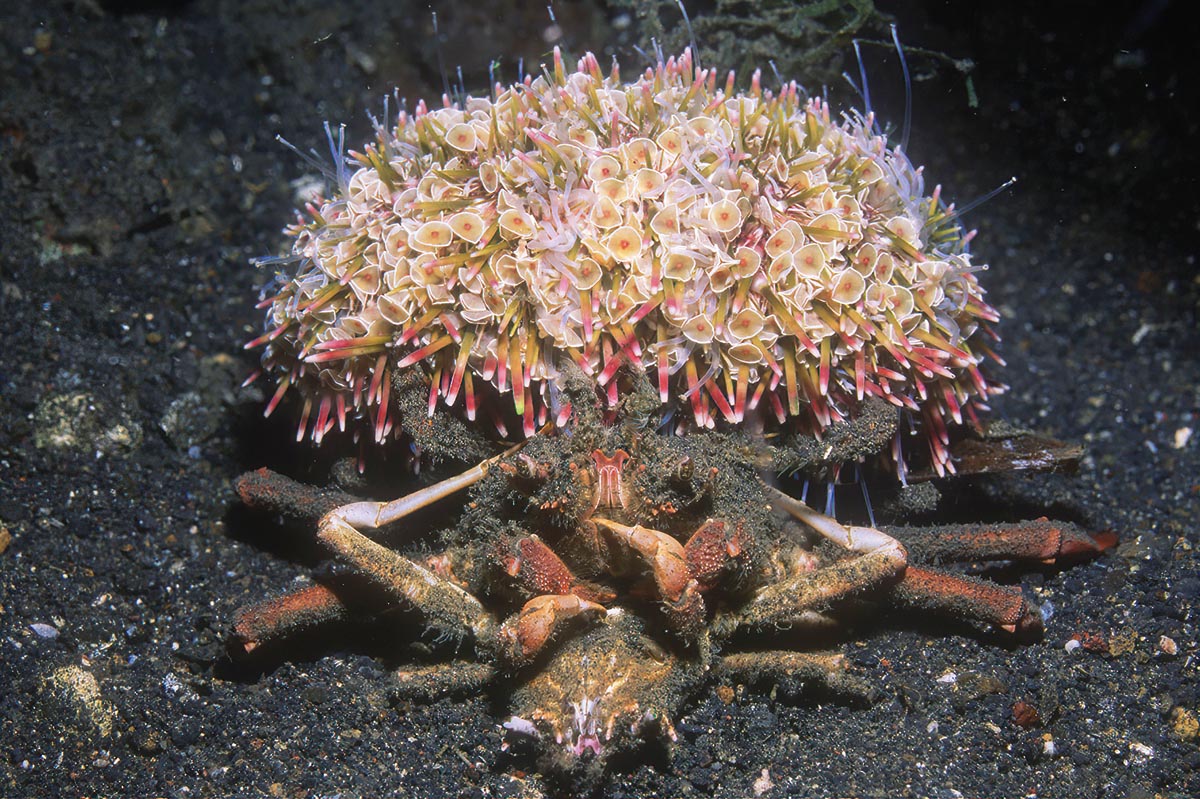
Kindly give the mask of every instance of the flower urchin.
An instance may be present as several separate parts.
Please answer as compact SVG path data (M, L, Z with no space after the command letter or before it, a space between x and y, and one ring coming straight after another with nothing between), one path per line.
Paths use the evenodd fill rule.
M390 376L394 370L424 369L431 382L429 407L462 405L468 419L481 412L505 435L506 393L527 437L551 416L561 423L569 414L555 381L568 358L593 377L611 405L619 399L615 372L628 362L656 377L661 402L690 409L686 424L740 423L752 408L812 435L851 415L866 397L879 397L918 416L937 471L952 470L945 418L956 421L999 390L979 370L996 312L985 302L954 211L923 192L922 176L899 148L889 149L870 115L850 114L835 122L822 99L802 100L795 82L773 95L754 80L748 93L735 93L733 73L719 89L715 71L696 69L688 52L645 71L635 83L621 83L616 64L607 76L590 53L569 73L556 50L553 70L482 97L430 111L422 103L353 159L356 171L340 170L336 196L308 207L308 216L286 230L295 240L289 259L299 267L267 290L267 333L247 346L265 345L263 364L279 381L268 414L291 385L305 401L298 434L316 440L359 419L381 441L397 430L389 404Z

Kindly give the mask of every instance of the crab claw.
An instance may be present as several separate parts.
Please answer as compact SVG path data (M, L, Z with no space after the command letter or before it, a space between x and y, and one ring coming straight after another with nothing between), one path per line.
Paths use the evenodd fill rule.
M594 618L605 614L606 610L602 605L568 595L542 595L529 600L518 613L506 620L498 632L501 652L516 666L530 662L556 633L560 632L569 620L579 617Z
M677 631L686 635L696 635L703 626L706 611L698 581L693 578L683 545L673 537L660 531L636 525L631 527L611 520L595 517L591 521L615 533L618 539L643 558L652 571L656 586L671 624Z

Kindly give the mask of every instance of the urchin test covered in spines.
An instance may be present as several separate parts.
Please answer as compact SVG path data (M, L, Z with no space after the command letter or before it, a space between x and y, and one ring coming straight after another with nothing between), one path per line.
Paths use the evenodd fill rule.
M952 470L947 430L998 390L980 370L996 313L985 301L954 212L924 192L921 171L879 134L871 114L834 118L821 98L803 99L795 82L772 94L754 79L748 92L736 92L733 73L719 86L716 71L696 68L689 53L661 62L628 84L587 54L570 73L556 51L553 69L483 97L429 111L422 102L353 159L334 196L318 202L291 228L293 273L279 275L265 298L264 367L279 383L268 412L291 386L304 401L298 434L319 441L333 429L366 425L380 442L405 426L388 404L392 371L420 368L430 377L429 412L442 402L508 435L505 418L515 412L527 436L551 418L567 419L555 379L569 360L593 377L611 405L619 400L616 373L626 363L645 369L657 383L662 404L681 408L677 424L740 424L751 411L812 435L852 415L864 399L876 396L910 412L928 442L935 470Z

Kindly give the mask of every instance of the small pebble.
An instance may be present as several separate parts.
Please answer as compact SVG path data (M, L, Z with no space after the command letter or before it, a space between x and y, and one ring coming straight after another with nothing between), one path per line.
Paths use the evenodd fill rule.
M1173 445L1176 450L1183 449L1188 443L1193 433L1192 427L1183 427L1175 430Z
M1170 716L1170 726L1172 734L1181 740L1188 741L1200 738L1200 720L1193 711L1178 706L1172 709Z
M1012 717L1015 724L1021 728L1028 729L1037 725L1040 721L1040 715L1036 707L1024 701L1017 701L1012 708Z
M1174 657L1177 653L1177 644L1173 639L1165 635L1160 637L1158 644L1159 649L1163 654Z
M56 639L59 635L59 630L55 627L51 625L43 623L32 623L30 628L35 634L44 639Z
M771 779L767 768L763 768L760 775L753 783L754 796L761 796L767 793L775 786Z

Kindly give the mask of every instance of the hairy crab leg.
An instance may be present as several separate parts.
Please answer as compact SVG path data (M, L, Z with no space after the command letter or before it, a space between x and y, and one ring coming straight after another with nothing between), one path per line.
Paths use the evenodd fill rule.
M280 515L299 521L312 523L334 509L356 501L352 495L333 489L324 489L299 482L264 467L240 476L235 483L235 488L239 496L246 505L254 509Z
M491 467L523 448L528 441L517 444L500 454L484 461L464 472L389 502L359 501L342 505L329 512L325 518L336 517L356 528L375 529L398 520L439 500L471 486L485 478Z
M1098 554L1116 544L1116 536L1110 532L1091 536L1076 525L1068 522L1053 522L1043 517L1036 520L1011 523L950 525L927 528L890 528L890 532L905 543L914 559L932 563L945 563L984 560L1026 560L1052 564L1062 559L1080 558Z
M603 604L615 598L615 594L601 587L579 580L555 552L536 535L528 535L515 540L510 539L504 542L497 553L497 562L527 595L561 595L572 594L582 599Z
M926 529L899 528L892 531L910 549L912 560L923 564L910 566L903 579L892 591L892 597L906 606L940 612L957 618L987 623L1010 633L1038 633L1042 628L1041 615L1017 589L1000 586L985 580L945 572L923 563L947 563L983 560L1023 560L1052 564L1061 560L1096 555L1116 544L1116 536L1110 532L1093 537L1071 523L1054 522L1042 519L1013 523L944 526Z
M774 503L806 524L822 536L857 555L811 572L800 574L761 589L734 617L738 626L756 626L781 623L803 616L804 612L818 608L856 592L893 583L902 577L907 566L907 551L895 538L875 529L843 526L832 518L813 510L803 503L771 487L766 488Z
M745 530L743 522L728 524L720 520L708 519L690 537L684 547L687 564L692 576L697 580L701 591L707 591L717 586L732 572L738 571L749 563L752 540Z
M1005 587L984 580L923 567L909 566L902 581L892 588L890 596L904 605L912 608L946 614L958 619L980 621L1014 634L1037 634L1043 629L1040 612L1027 600L1019 589Z
M393 671L396 695L404 698L430 702L449 694L477 693L494 680L497 668L489 663L458 660L447 663L409 666Z
M717 677L751 683L767 680L778 683L816 683L838 694L867 702L872 702L878 692L865 681L847 673L847 662L844 654L829 652L803 652L774 650L736 653L719 658L716 665Z
M327 548L374 584L405 602L423 614L431 624L459 635L472 634L478 644L489 648L495 645L495 621L478 599L452 582L439 576L388 548L366 537L334 512L326 515L319 526L317 537Z
M239 609L234 621L234 637L245 654L249 654L263 644L306 628L329 622L350 620L352 612L333 591L321 584L315 584L277 597Z
M683 545L676 539L666 533L638 525L630 526L601 517L592 517L592 523L615 534L618 539L641 557L651 569L657 587L672 625L681 633L695 635L702 628L705 618L705 607L698 583L692 576Z
M447 580L363 536L355 527L374 529L397 520L482 480L492 466L523 448L524 441L466 471L391 502L343 501L351 498L343 492L317 489L263 468L240 478L236 487L243 501L252 507L302 519L320 516L317 538L373 582L421 610L432 621L461 633L469 631L487 646L493 646L494 621L475 598ZM247 654L262 643L308 626L347 617L347 608L329 588L317 585L242 609L235 624L235 636Z

